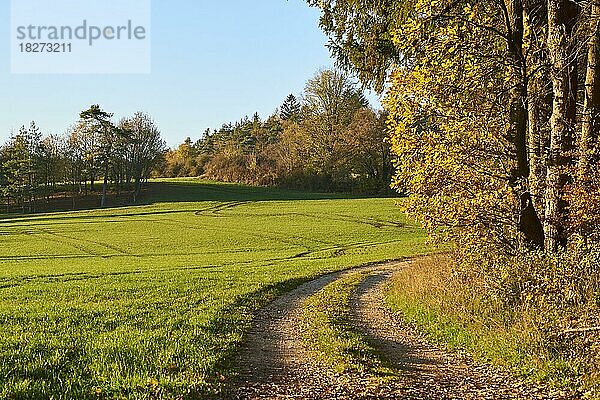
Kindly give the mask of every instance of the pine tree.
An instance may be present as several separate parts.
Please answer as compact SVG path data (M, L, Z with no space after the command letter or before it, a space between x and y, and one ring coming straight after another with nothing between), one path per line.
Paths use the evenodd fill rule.
M82 120L91 122L95 124L95 129L100 138L100 160L104 167L104 178L101 202L101 207L105 207L107 198L108 177L109 175L114 144L115 144L115 137L117 130L110 120L113 115L102 110L99 105L93 105L87 110L81 112L80 116Z
M299 118L301 109L301 105L297 99L293 94L290 94L285 100L281 107L280 116L282 120L289 121L287 120L295 121Z

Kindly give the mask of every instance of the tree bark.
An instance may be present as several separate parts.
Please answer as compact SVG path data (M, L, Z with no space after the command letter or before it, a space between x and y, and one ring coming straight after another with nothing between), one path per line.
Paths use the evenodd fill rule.
M524 36L523 5L522 0L507 0L507 9L508 13L507 30L509 39L507 46L507 50L511 63L510 72L512 85L509 95L509 123L507 135L509 141L512 145L515 153L516 165L515 169L511 173L511 182L515 184L522 179L526 179L529 175L529 166L527 154L527 79L525 60L523 54L523 40Z
M533 203L536 209L544 208L540 201L543 196L544 182L543 148L542 141L542 113L540 101L540 77L535 76L531 79L529 85L528 124L528 154L530 167L529 182L529 188L532 198Z
M584 97L584 108L582 122L581 136L579 146L579 161L578 176L580 181L586 181L591 170L594 166L596 145L598 140L598 133L600 126L600 27L600 2L592 3L591 9L590 24L590 37L588 43L588 50Z
M133 202L136 203L139 195L141 191L142 180L141 175L138 175L135 182L135 187L133 197Z
M101 208L104 208L106 205L107 188L108 184L108 178L109 170L108 165L105 169L103 185L101 201Z
M527 65L523 50L525 29L525 12L523 0L506 0L505 11L507 16L506 29L508 35L507 52L510 62L511 88L509 94L509 123L507 133L507 138L513 149L516 165L510 174L509 181L517 190L520 198L527 194L530 206L525 209L521 207L518 226L519 231L524 234L526 241L530 244L541 247L544 241L543 229L536 210L531 200L530 191L528 180L531 174L530 163L528 155L528 128L529 110Z
M566 244L563 222L565 208L562 199L563 190L566 182L565 169L569 164L570 132L573 126L569 125L574 121L572 98L570 93L573 88L572 79L572 61L569 61L570 51L570 24L567 0L548 0L548 38L547 43L551 66L550 72L553 89L553 99L552 114L550 120L551 133L546 182L544 232L545 230L545 247L547 252L554 252L562 245Z
M545 154L546 142L549 135L548 122L551 113L552 103L551 83L547 66L548 62L548 54L545 44L545 40L547 23L546 0L524 0L524 29L526 33L524 39L525 44L528 49L526 61L529 74L527 93L528 97L528 116L527 135L528 157L530 171L528 179L528 186L531 200L536 215L540 216L544 215L544 195L546 175L546 165ZM543 228L540 236L543 237ZM544 245L542 240L540 247Z

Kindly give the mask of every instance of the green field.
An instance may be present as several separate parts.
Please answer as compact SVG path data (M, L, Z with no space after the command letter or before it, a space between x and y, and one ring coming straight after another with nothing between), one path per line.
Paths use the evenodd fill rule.
M319 274L371 262L392 259L427 252L424 233L404 217L392 199L351 198L186 180L154 181L143 206L25 216L16 215L0 217L0 399L147 398L151 396L166 398L196 398L218 389L220 381L228 377L227 363L250 323L253 311L277 294Z

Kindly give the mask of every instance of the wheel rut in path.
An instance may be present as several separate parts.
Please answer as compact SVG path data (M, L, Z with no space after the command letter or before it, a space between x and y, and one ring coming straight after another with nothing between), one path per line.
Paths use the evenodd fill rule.
M304 347L301 327L300 327L302 308L304 301L335 280L351 272L376 270L396 263L361 267L326 275L302 285L296 289L279 297L258 312L251 329L236 359L236 368L241 375L231 383L227 398L244 399L305 399L354 398L347 396L343 396L342 392L353 389L353 385L319 365Z
M241 399L404 399L408 400L475 399L571 399L576 398L539 386L529 385L489 366L475 364L467 357L447 352L428 343L385 307L385 292L389 278L398 270L407 266L410 262L393 262L352 269L327 275L306 283L294 290L279 297L259 311L235 362L239 375L230 382L224 398ZM332 282L347 274L365 270L371 273L357 288L350 298L351 318L354 326L380 354L383 361L398 372L391 379L376 379L367 372L337 373L318 363L304 347L301 327L302 307L304 301Z

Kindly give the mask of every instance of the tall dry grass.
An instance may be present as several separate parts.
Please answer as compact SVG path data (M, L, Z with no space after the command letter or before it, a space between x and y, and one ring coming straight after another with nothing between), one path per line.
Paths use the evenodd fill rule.
M600 363L598 338L600 333L565 332L569 327L594 324L598 316L596 277L583 278L595 268L595 260L575 262L573 256L559 256L551 258L542 255L513 258L495 258L488 255L484 260L462 259L447 254L415 259L410 266L396 275L392 281L388 294L389 306L434 341L444 344L451 350L468 352L478 359L511 369L520 375L536 381L544 381L551 384L584 390L593 398L598 398L599 368Z

